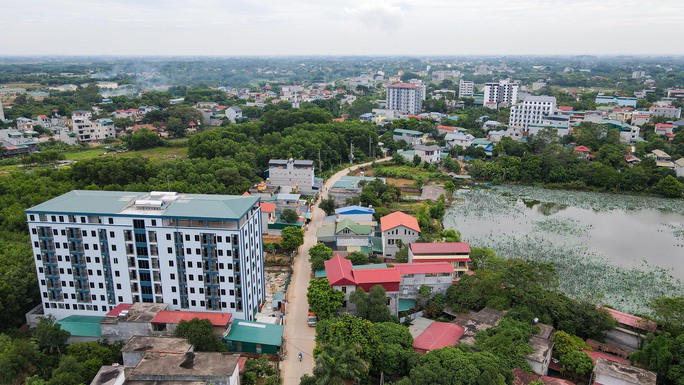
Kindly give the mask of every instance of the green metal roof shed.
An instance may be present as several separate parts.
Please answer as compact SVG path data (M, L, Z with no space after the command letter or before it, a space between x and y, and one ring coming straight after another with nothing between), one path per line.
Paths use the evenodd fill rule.
M282 325L275 325L249 321L240 320L234 322L231 326L228 334L224 339L227 344L230 351L262 354L277 354L282 344L284 328Z
M62 329L70 332L73 337L88 337L96 339L100 338L101 334L100 323L104 317L96 316L92 316L72 315L57 321L60 325Z

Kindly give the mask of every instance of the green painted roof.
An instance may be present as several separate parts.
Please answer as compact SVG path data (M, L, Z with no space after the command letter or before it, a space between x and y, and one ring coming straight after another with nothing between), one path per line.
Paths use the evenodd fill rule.
M100 337L100 322L105 317L92 316L72 315L55 322L61 325L62 329L70 332L72 336L93 337Z
M145 210L137 209L134 204L136 200L160 201L159 197L141 192L74 190L26 210L27 213L46 213L120 215L138 216L142 215L162 217L183 218L199 218L220 220L231 219L239 219L258 201L259 197L247 196L212 195L204 194L178 194L178 199L166 202L161 210Z
M327 278L327 274L324 268L320 270L316 270L314 273L314 277L318 279L321 278Z
M353 176L342 176L338 181L333 184L332 188L343 188L349 190L359 190L358 183L364 180L368 182L375 181L373 180L380 179L385 184L385 178Z
M414 299L399 299L398 302L398 311L407 311L416 307L416 300Z
M387 264L385 263L376 263L376 264L356 265L353 266L353 269L360 270L366 269L370 269L387 268Z
M393 135L401 135L422 136L424 135L424 133L419 131L414 130L400 129L396 129L393 131Z
M317 230L316 234L317 238L334 238L335 234L335 227L333 226L322 226L317 229Z
M248 343L276 346L281 346L282 342L284 327L281 325L275 325L249 321L239 320L235 320L231 326L228 334L225 338L226 341L230 341Z
M355 234L360 235L369 235L373 230L372 226L366 225L360 225L348 218L344 218L337 223L335 233L338 234L345 229L349 229L351 231Z

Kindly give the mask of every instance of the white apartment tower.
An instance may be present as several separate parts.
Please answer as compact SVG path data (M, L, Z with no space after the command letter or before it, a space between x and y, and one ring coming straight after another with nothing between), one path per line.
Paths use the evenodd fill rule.
M553 114L556 110L556 98L549 96L535 96L529 95L523 101L512 106L510 111L509 126L516 126L528 129L529 124L542 124L545 117Z
M26 210L44 313L60 319L73 314L103 316L120 303L143 302L168 304L170 310L211 311L229 312L237 319L253 320L264 299L265 287L263 264L261 215L258 197L246 196L183 194L172 192L136 192L80 191L75 190Z
M2 102L1 97L0 100L0 122L3 122L5 119L5 117Z
M475 91L475 86L473 81L466 81L462 79L461 79L459 83L459 92L458 96L459 98L468 97L472 97Z
M425 98L425 87L419 83L396 83L387 87L387 109L401 112L409 114L416 114L421 112L423 106L423 102Z
M509 80L500 80L502 81L485 83L484 94L484 103L506 103L510 105L517 103L517 96L519 87L519 83L515 82L509 82Z

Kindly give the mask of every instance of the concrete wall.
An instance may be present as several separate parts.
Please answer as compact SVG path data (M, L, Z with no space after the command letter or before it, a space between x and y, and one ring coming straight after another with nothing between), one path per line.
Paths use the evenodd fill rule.
M595 383L599 383L603 385L636 385L636 384L612 377L605 374L601 373L597 374L595 379Z
M404 226L400 226L398 227L382 233L383 251L383 257L390 258L394 258L395 254L399 251L399 247L397 247L396 241L401 240L404 246L417 240L420 234L413 230L409 229ZM394 240L394 244L389 244L389 240Z
M101 331L101 338L110 340L111 341L127 341L134 336L152 336L152 328L150 323L138 322L119 322L117 323L101 323L100 327Z
M631 350L636 350L640 349L642 343L642 339L635 333L620 328L616 328L606 333L606 343L616 346L622 349Z
M424 285L432 288L432 294L440 293L444 294L453 283L451 274L443 277L426 277L425 274L417 274L412 277L402 277L402 280L400 284L400 292L403 296L407 296L417 298L420 287Z

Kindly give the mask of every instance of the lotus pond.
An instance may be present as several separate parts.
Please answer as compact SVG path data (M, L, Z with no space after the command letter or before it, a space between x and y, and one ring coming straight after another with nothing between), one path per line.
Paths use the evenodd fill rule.
M561 290L574 297L588 299L596 303L606 304L626 312L648 313L647 302L657 296L684 296L684 201L663 198L545 189L535 187L506 185L485 189L469 189L456 192L454 204L449 208L444 218L444 227L459 230L465 240L475 247L490 247L502 256L554 263L559 273Z

